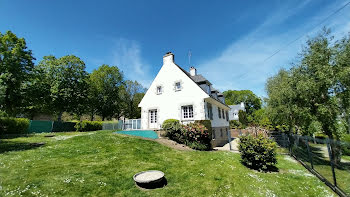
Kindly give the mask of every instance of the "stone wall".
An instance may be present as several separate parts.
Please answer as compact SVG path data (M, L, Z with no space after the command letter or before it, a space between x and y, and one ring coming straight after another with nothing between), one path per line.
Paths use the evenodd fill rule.
M213 148L218 146L222 146L228 143L228 135L229 127L213 127L212 130L212 139L211 143Z

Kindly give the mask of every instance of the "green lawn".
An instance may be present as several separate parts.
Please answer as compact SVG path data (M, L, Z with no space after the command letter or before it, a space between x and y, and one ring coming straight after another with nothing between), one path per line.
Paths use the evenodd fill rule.
M236 153L217 151L206 152L194 151L180 151L171 149L153 141L114 134L110 130L86 133L59 133L53 138L45 138L43 133L32 136L0 140L0 196L133 196L335 196L332 191L300 165L285 155L278 155L278 166L279 172L269 173L258 172L248 169L240 163L240 155ZM150 190L140 190L135 186L132 177L136 172L154 169L164 171L168 184L165 188ZM45 146L37 147L32 145L33 142L46 142Z

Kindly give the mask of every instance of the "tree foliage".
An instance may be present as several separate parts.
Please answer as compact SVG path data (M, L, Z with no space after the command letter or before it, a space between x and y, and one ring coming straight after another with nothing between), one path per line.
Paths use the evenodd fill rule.
M247 90L228 90L223 92L225 99L226 104L231 105L239 104L242 102L246 103L245 104L245 107L247 114L251 114L256 110L260 109L262 105L261 99L252 92L253 91Z
M268 80L266 87L269 98L267 104L270 116L275 124L288 124L291 132L293 129L297 132L304 134L312 134L309 132L315 132L315 128L319 128L331 139L339 139L343 130L338 125L339 121L342 117L347 108L349 98L347 85L348 79L344 76L350 77L349 72L349 62L346 63L349 46L348 37L334 45L333 39L328 29L324 29L319 35L308 40L301 54L301 61L293 66L289 71L282 70L275 76ZM339 148L332 144L332 153L336 158L336 162L339 158Z
M9 115L14 116L21 111L22 107L26 105L25 101L27 89L29 82L34 66L33 60L32 51L27 49L26 43L24 38L18 38L15 34L8 30L5 35L0 33L0 109L6 111Z
M51 110L59 115L58 121L60 121L63 112L74 113L82 115L84 112L88 90L87 78L88 74L85 70L85 64L80 58L73 55L68 55L62 57L58 59L53 56L47 56L39 63L38 68L39 76L43 79L40 85L45 88L42 93L47 93L49 88L50 98L47 104L51 109Z
M141 116L141 110L138 106L138 105L142 99L145 94L145 88L140 84L136 81L134 81L126 80L121 89L121 94L123 102L123 113L126 117L131 118L140 118Z
M102 117L102 119L108 118L109 119L115 117L119 118L121 113L122 101L120 94L120 89L122 85L123 81L123 75L117 66L102 65L98 69L93 71L90 75L89 82L89 110L92 115L92 117L95 112Z

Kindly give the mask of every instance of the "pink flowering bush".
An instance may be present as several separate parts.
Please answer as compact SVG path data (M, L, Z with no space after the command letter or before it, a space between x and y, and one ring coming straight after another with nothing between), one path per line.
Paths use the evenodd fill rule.
M185 144L194 149L203 150L209 150L211 147L210 140L211 135L207 128L202 124L195 122L196 123L191 123L182 126L181 133L183 135L184 141Z

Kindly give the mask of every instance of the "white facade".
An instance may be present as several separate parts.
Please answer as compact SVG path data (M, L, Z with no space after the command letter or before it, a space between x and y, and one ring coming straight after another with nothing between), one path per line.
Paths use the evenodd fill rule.
M191 68L190 74L174 63L174 55L171 53L167 53L163 58L163 65L159 72L146 93L139 105L141 108L141 125L142 129L160 129L164 120L169 119L178 119L184 124L198 120L210 120L210 113L212 113L212 127L228 127L229 123L227 115L230 108L225 104L214 97L211 93L209 82L203 81L197 83L192 77L196 77L197 73L195 69ZM211 104L212 112L209 112L208 108ZM220 108L221 113L219 118L218 108ZM208 88L202 88L207 84Z

